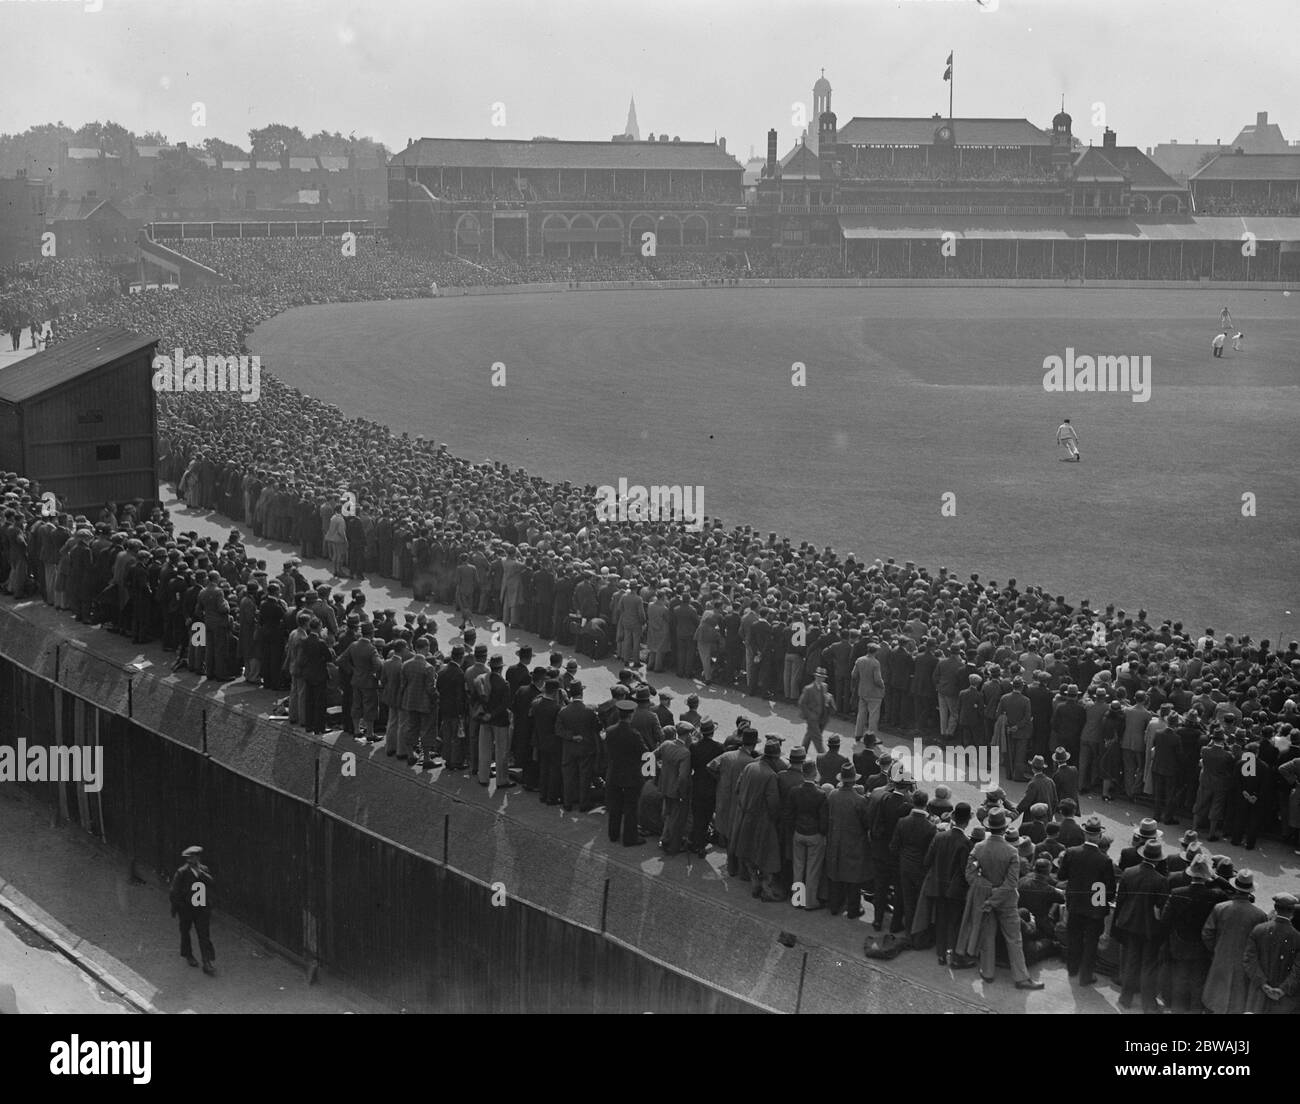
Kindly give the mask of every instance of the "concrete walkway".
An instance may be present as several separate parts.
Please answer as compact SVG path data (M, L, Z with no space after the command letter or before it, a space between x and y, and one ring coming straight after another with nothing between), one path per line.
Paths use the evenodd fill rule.
M96 984L121 996L130 1007L141 1012L252 1013L317 1013L376 1012L388 1010L333 979L321 977L310 986L303 970L262 945L253 933L219 911L213 915L211 934L217 953L217 975L209 978L180 959L177 923L171 919L166 885L130 880L124 859L72 824L55 824L49 808L16 785L0 787L0 911L39 934ZM81 1003L75 1012L122 1011L120 1007L97 1008ZM30 1000L19 1004L23 1011L56 1011L61 1009L33 1007Z

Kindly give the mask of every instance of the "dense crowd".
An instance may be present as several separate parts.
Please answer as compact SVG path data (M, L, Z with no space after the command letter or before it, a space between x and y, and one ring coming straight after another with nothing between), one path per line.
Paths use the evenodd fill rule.
M1196 208L1199 214L1206 215L1295 216L1300 215L1300 200L1280 196L1268 198L1229 197L1207 196L1202 195L1197 198Z
M1204 632L1020 585L839 553L714 520L699 533L667 521L615 526L597 520L595 488L556 484L498 462L471 463L434 444L346 414L264 375L258 403L190 393L160 403L161 475L191 507L219 511L264 539L296 543L299 554L274 578L234 529L224 543L179 531L157 503L107 504L97 517L41 514L40 488L10 472L0 479L0 577L14 598L31 597L174 653L176 666L218 681L240 678L283 694L283 717L320 734L338 705L342 728L418 769L472 770L482 785L521 786L577 814L605 805L610 840L634 847L656 834L665 854L726 848L728 870L763 900L858 918L870 902L879 955L932 946L945 966L978 967L989 980L1004 959L1021 987L1036 988L1026 965L1058 953L1081 985L1100 971L1120 975L1126 1004L1140 994L1144 1009L1289 1010L1300 991L1299 941L1283 899L1271 920L1249 903L1252 879L1210 848L1223 837L1250 849L1269 836L1300 844L1300 645ZM92 309L95 317L147 329L197 352L242 341L250 325L287 305L339 291L384 294L397 283L342 284L321 249L296 246L257 284L258 248L222 242L208 256L241 283L233 289L126 296ZM973 755L998 748L1009 779L1028 783L1019 803L994 786L977 809L962 805L881 748L886 730ZM807 731L791 750L740 722L725 740L689 697L682 712L650 681L667 671L797 707ZM425 616L371 610L349 581L374 574L454 611L460 633L442 642ZM1140 835L1113 861L1098 822L1077 820L1082 797L1148 804ZM496 622L542 636L560 650L535 665L525 648L510 667L478 640L474 626ZM624 664L607 699L585 692L563 650ZM836 713L855 723L850 755L824 729ZM1162 827L1191 822L1174 855L1161 842Z
M85 304L96 304L116 299L119 294L118 282L112 273L92 260L47 258L39 261L22 264L9 273L0 272L0 334L9 335L12 349L35 346L44 323L51 320L57 329L60 318L72 309Z

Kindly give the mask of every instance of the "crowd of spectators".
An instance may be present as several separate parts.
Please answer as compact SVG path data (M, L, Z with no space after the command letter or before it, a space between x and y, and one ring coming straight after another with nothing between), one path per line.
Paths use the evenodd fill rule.
M93 260L46 258L35 262L23 263L10 272L0 272L0 333L9 335L13 350L21 347L24 332L29 333L29 344L34 347L45 322L50 320L56 325L66 313L82 305L111 301L119 296L119 282L110 271Z
M1281 197L1266 197L1254 198L1209 196L1198 194L1196 202L1197 213L1202 215L1221 216L1300 216L1300 199Z
M1094 969L1121 969L1122 898L1093 917L1076 897L1070 857L1083 832L1074 816L1084 795L1150 805L1149 845L1166 825L1192 823L1179 849L1190 879L1216 889L1211 908L1232 893L1237 873L1207 846L1225 837L1249 849L1266 836L1300 843L1300 645L1204 632L1021 585L850 555L715 520L700 533L666 521L627 526L600 521L594 488L555 483L498 462L474 463L301 394L265 372L258 403L193 393L160 398L161 475L187 504L244 523L258 539L294 542L299 554L275 577L233 529L224 543L182 531L157 503L107 504L97 517L41 512L41 488L11 472L0 476L0 578L12 598L31 597L174 654L176 666L215 680L246 679L281 694L284 719L322 733L337 703L343 728L418 769L473 770L482 785L523 786L548 803L583 812L605 803L611 840L634 846L655 831L666 854L726 847L728 870L763 899L861 916L865 899L902 946L936 946L941 962L994 972L998 925L1016 981L1034 988L1024 963L1061 952L1082 982ZM74 322L130 324L198 352L242 343L249 327L278 309L329 294L391 294L422 267L391 277L377 259L355 270L373 283L335 272L331 243L219 243L205 253L238 287L126 296L78 312ZM999 747L1027 795L1015 806L994 786L976 811L925 791L881 750L885 730L968 749ZM691 700L681 714L648 681L665 671L797 706L807 728L802 746L788 750L740 723L725 743ZM535 667L523 649L508 672L473 628L499 621L600 661L614 656L625 666L596 710L560 651ZM1171 885L1162 931L1170 980L1159 995L1183 1011L1209 1002L1214 943L1184 945L1190 906ZM426 617L371 610L350 581L373 574L454 611L458 636L442 643ZM1018 862L1021 910L1004 922L982 910L993 858ZM835 712L855 721L852 755L822 738ZM1173 861L1160 846L1158 860L1124 850L1119 868ZM661 764L654 780L639 773L647 751Z

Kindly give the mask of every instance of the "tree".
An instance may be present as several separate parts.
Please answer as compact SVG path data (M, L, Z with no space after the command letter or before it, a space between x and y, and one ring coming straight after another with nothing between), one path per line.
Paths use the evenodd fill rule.
M204 140L202 147L205 153L214 159L219 158L225 161L240 161L249 159L249 154L235 145L215 137L210 137Z
M74 139L78 145L90 148L100 148L111 154L115 154L122 157L129 155L133 144L133 135L128 129L110 120L103 123L97 121L84 124L74 135Z
M254 160L280 160L284 154L289 154L305 145L306 139L299 128L281 124L273 123L265 127L252 129L248 132Z
M147 131L135 138L137 144L146 145L166 146L171 144L166 136L160 131Z

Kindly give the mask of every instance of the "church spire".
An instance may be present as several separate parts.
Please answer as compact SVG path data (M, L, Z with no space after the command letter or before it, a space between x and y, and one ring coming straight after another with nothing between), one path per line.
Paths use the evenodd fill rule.
M625 134L629 136L636 141L640 141L640 135L639 126L637 121L634 97L631 96L625 130Z

